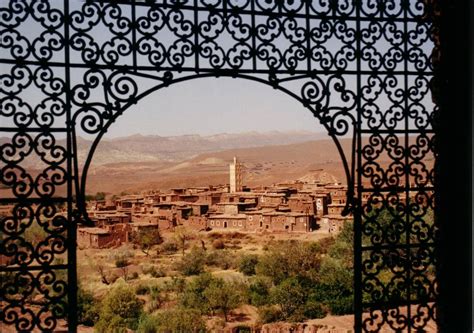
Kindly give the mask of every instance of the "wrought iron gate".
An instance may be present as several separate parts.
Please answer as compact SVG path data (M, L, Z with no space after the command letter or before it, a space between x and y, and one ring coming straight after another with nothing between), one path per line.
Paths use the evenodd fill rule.
M430 86L436 32L431 21L434 14L433 2L425 0L249 0L13 1L2 1L0 9L0 192L0 201L5 211L1 221L0 257L2 278L0 322L13 325L20 331L56 329L59 318L67 319L70 331L76 328L76 224L87 223L84 201L87 172L96 146L111 124L128 108L159 89L187 80L209 77L230 77L257 81L295 98L322 123L340 151L349 187L346 211L354 214L355 331L377 331L384 327L394 331L420 331L434 320L436 295L434 248L435 227L432 222L434 142L432 123L436 108L431 98ZM77 155L77 136L90 135L95 141L84 161ZM344 156L338 138L349 135L354 139L350 156ZM34 228L41 230L32 236L28 231Z

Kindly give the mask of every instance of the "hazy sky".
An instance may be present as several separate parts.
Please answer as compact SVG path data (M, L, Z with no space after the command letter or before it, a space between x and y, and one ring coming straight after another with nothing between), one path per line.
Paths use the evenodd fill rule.
M282 92L256 82L241 79L223 78L206 78L179 83L155 92L138 102L136 106L125 111L110 128L106 136L110 138L134 134L170 136L195 133L205 135L226 132L264 131L277 130L281 131L296 130L304 130L316 132L321 132L325 130L314 116L296 100Z

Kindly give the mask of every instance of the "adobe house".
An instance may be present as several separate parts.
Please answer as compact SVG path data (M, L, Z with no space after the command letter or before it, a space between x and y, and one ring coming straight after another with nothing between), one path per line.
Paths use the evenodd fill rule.
M192 209L192 216L201 216L206 214L209 210L209 205L204 203L192 203L194 204L190 204L190 205Z
M353 217L349 216L333 215L329 214L322 217L320 224L323 228L327 228L328 232L331 233L335 234L339 233L342 229L346 221L353 221Z
M282 193L264 193L260 195L259 202L258 206L261 208L268 207L277 207L279 204L286 203L286 195Z
M315 229L316 225L314 216L307 214L302 213L282 212L270 212L263 214L263 226L265 230L276 232L309 232Z
M101 227L114 224L126 224L130 222L131 220L130 215L116 212L112 212L108 211L106 212L95 212L91 218L95 223L96 226Z
M257 207L255 202L221 202L216 205L218 211L224 214L238 214L249 209Z
M133 222L135 223L130 223L130 228L132 233L135 234L141 232L152 232L159 229L159 223L155 222Z
M246 214L237 214L233 215L229 214L220 214L218 215L213 215L208 217L208 227L212 229L238 229L245 230L246 226L245 227L246 221Z
M316 211L316 203L314 199L309 196L291 196L291 197L287 199L287 204L291 211L296 212L303 212L305 213L314 215Z
M215 191L210 191L208 192L201 192L197 194L199 198L197 202L200 203L208 204L210 206L214 205L220 202L221 202L221 198L223 194L223 192Z
M328 205L328 214L331 215L342 215L342 213L346 205L342 203L333 203Z
M206 217L202 216L191 216L182 224L185 226L193 230L200 231L206 230L208 228L207 223L208 225L208 220Z
M326 193L319 193L313 195L315 201L316 211L317 212L315 212L317 216L321 217L324 215L328 214L328 205L330 198L328 194Z
M77 242L79 247L90 248L94 248L98 249L105 248L110 245L114 238L110 232L104 229L100 228L92 227L94 228L79 228L77 231Z
M247 221L246 222L246 230L249 231L255 231L259 230L263 228L263 215L264 211L260 210L255 210L257 211L247 211L246 214Z

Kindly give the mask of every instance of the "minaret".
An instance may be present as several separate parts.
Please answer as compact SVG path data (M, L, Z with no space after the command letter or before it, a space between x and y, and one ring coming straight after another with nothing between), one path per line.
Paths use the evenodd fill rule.
M234 162L229 165L230 177L230 193L233 193L242 191L242 163L238 162L236 157L234 157L233 161Z

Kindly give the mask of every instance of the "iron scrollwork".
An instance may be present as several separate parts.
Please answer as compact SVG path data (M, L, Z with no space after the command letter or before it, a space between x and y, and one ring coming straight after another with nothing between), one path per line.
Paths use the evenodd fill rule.
M433 74L434 34L431 2L420 0L361 1L195 0L73 1L11 1L3 1L0 8L0 129L3 137L0 143L0 165L1 203L10 209L1 218L0 252L2 281L0 296L0 321L15 326L18 331L54 330L62 319L67 319L73 330L75 325L75 224L88 222L84 202L87 173L95 148L106 131L123 112L154 91L188 80L209 77L230 77L260 82L296 99L321 122L340 151L349 186L347 211L355 216L355 331L375 331L388 328L397 331L418 331L434 320L436 295L434 251L436 227L432 221L434 184L433 168L435 139L432 125L436 107L431 100L430 82ZM83 161L77 153L77 135L85 135L95 140L88 155ZM346 136L353 137L352 156L344 155L338 139ZM34 238L28 230L40 230Z

